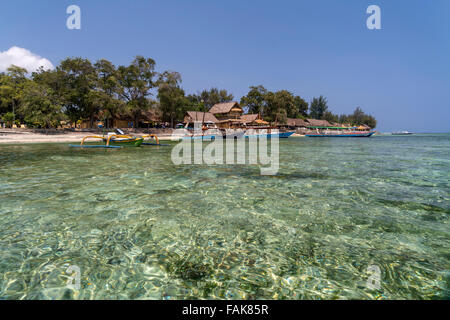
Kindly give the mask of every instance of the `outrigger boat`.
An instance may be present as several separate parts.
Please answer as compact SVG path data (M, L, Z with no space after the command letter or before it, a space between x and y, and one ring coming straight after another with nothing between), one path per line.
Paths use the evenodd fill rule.
M281 138L285 139L288 138L296 132L294 131L280 131L276 128L270 127L249 127L245 134L245 138L266 136L268 138Z
M371 131L369 132L354 132L334 133L309 133L304 136L308 137L370 137L376 133L376 131Z
M152 134L148 135L140 136L134 136L126 135L121 131L122 134L109 133L108 136L97 136L93 135L87 136L83 138L80 145L69 145L70 147L85 148L111 148L134 147L139 147L142 145L148 145L161 146L161 145L157 136ZM100 139L105 144L99 145L90 145L84 143L89 139ZM149 142L145 142L145 138L151 138L155 139L156 143Z
M186 125L183 129L178 129L176 133L172 135L172 140L174 141L195 139L199 139L208 141L213 140L220 136L223 139L238 139L244 136L246 130L240 129L232 129L218 128L214 123L208 122L203 122L201 128L190 128Z

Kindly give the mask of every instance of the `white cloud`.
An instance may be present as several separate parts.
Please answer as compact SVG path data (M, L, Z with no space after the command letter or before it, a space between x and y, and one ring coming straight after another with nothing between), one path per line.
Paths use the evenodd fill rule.
M10 65L15 65L26 69L30 73L37 70L41 65L45 69L54 69L53 64L47 59L41 57L24 48L14 46L6 51L0 52L0 72L5 72Z

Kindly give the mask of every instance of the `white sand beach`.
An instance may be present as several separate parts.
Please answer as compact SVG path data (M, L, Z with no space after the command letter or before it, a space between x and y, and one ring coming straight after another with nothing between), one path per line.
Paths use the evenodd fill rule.
M15 144L20 143L20 144L43 143L65 143L63 142L71 143L80 142L82 138L88 135L102 135L102 133L76 132L62 132L64 131L48 134L39 133L28 131L11 130L5 129L0 129L0 144ZM166 134L157 135L160 140L170 140L170 135ZM136 135L143 135L141 134L136 132Z

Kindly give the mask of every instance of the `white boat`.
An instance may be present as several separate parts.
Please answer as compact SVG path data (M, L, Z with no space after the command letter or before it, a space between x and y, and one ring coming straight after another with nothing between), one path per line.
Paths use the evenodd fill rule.
M411 135L414 133L407 131L399 131L395 132L392 132L392 135Z

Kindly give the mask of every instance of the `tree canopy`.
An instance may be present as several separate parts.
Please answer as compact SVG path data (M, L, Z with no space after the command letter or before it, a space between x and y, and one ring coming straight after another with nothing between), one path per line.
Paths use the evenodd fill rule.
M268 90L261 85L257 86L251 86L247 95L241 98L241 103L242 107L247 108L249 113L257 113L262 117L273 122L285 123L288 118L304 118L307 114L308 104L302 97L293 95L290 91L282 90L274 92Z
M147 111L157 109L163 120L174 126L175 122L182 120L186 111L208 111L214 104L234 101L234 96L227 90L214 87L186 95L181 85L183 79L179 73L171 71L157 72L155 60L137 55L129 65L116 66L106 59L101 59L93 63L89 60L81 57L66 58L53 70L39 69L30 75L27 70L13 65L4 73L0 73L0 116L7 125L24 123L31 127L57 127L63 120L75 123L81 120L88 121L92 129L96 120L106 121L109 119L126 116L134 120L133 124L137 127L139 118ZM313 98L310 104L303 98L287 90L270 91L262 85L249 86L249 92L240 99L241 106L249 113L256 113L269 122L286 123L288 118L307 118L325 119L331 122L349 123L355 125L366 124L374 128L377 123L374 117L367 114L359 107L351 115L336 115L329 110L327 99L323 96Z

